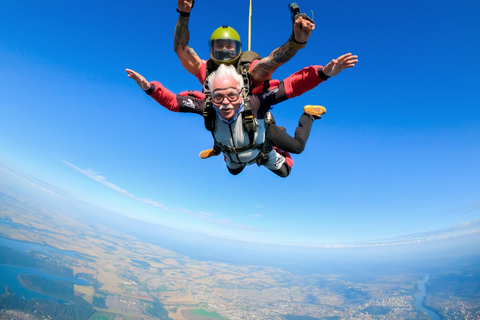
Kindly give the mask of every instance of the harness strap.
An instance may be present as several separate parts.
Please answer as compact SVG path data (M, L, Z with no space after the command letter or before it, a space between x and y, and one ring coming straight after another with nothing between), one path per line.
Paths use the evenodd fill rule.
M240 147L230 147L222 145L219 144L220 149L221 147L222 152L234 154L241 153L249 150L262 149L264 145L264 143L260 144L250 144L246 146Z
M215 145L225 153L230 154L234 154L243 152L254 149L261 149L261 152L252 160L248 162L248 164L255 163L259 164L259 160L262 163L268 161L268 154L272 148L268 138L264 143L258 144L255 143L255 134L257 130L257 125L252 110L250 100L250 95L252 91L253 82L250 80L249 69L252 61L261 58L257 53L251 51L247 51L242 53L237 66L237 72L241 74L242 76L244 86L242 91L244 99L244 110L242 113L242 122L249 139L249 144L246 146L237 148L224 146L217 142L214 135L215 128L216 114L213 106L211 93L208 87L208 77L217 67L213 60L209 59L207 62L206 71L206 78L203 87L203 91L206 95L205 100L205 106L203 114L206 129L210 131L214 139Z
M243 93L244 97L244 110L242 116L243 120L243 124L247 133L249 137L249 144L254 144L254 136L257 129L257 125L255 123L250 102L250 96L249 92L250 82L248 75L248 70L245 68L242 72L242 76L244 83Z
M265 145L264 146L262 150L256 158L256 162L258 166L264 165L264 164L268 162L270 152L273 148L269 139L267 136L263 145ZM268 131L268 126L267 129Z
M247 162L237 162L233 160L229 157L231 162L242 165L250 165L254 163L255 163L259 166L263 165L268 162L269 156L269 154L273 148L270 142L267 138L266 141L260 145L258 146L261 146L261 150L257 156L253 159Z
M203 113L205 128L212 133L212 136L215 129L215 121L216 113L213 106L211 93L208 89L208 86L205 82L204 87L205 101L205 105Z

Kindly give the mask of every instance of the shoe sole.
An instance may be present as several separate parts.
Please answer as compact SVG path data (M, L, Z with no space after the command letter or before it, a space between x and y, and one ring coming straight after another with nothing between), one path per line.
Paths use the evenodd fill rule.
M326 109L323 106L307 105L303 107L304 111L304 112L310 115L315 116L320 116L326 113Z
M217 154L209 150L207 151L202 151L199 155L200 158L202 159L206 159L210 157L217 156L220 154Z

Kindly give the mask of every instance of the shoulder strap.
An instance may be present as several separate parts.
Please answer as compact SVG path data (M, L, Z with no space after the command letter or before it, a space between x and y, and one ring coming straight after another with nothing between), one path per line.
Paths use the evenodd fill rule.
M237 71L241 74L245 68L248 72L252 62L255 60L260 60L262 57L260 55L253 51L245 51L241 53L241 54L237 64Z
M261 57L256 53L252 51L247 51L242 53L237 66L237 72L241 74L243 79L244 85L243 91L244 101L244 111L242 115L243 124L249 136L249 144L252 145L254 144L254 135L257 129L254 119L250 102L250 97L252 90L253 84L250 73L250 68L251 62L257 59L261 59Z
M257 126L254 120L254 118L249 98L248 94L244 99L244 110L242 114L243 125L248 134L249 138L249 143L250 145L254 144L254 136L257 129ZM244 92L246 91L245 89Z
M208 79L211 73L212 73L219 67L212 59L208 59L206 63L206 72L205 79L203 85L202 91L205 95L205 106L203 114L205 124L205 128L213 134L215 127L215 119L216 113L213 106L211 93L208 86Z
M215 129L215 123L216 113L213 106L211 93L210 92L208 88L208 83L206 80L204 83L203 92L205 95L205 105L203 113L205 128L213 134L213 133Z
M206 82L210 74L214 72L218 67L218 66L212 59L208 59L206 63L206 71L205 82Z
M244 80L244 84L248 89L248 94L249 96L252 92L253 88L253 82L251 79L250 69L251 63L255 60L260 60L261 58L262 57L255 52L251 51L246 51L241 53L241 55L237 63L237 72L243 76ZM248 87L247 85L246 80L248 80Z

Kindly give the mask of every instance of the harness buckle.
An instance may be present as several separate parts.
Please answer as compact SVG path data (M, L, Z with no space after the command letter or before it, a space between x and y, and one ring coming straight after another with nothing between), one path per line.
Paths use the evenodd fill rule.
M206 129L212 132L212 134L215 129L215 119L216 113L214 109L213 110L213 105L211 101L210 102L208 98L207 99L203 113L204 121Z

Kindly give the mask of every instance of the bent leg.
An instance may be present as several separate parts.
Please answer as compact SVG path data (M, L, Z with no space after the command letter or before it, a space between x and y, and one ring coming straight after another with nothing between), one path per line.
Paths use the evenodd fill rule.
M285 157L273 149L271 152L270 150L269 157L267 163L263 164L263 166L264 166L271 171L281 177L287 177L290 173L291 169L287 162L286 161Z
M235 169L230 169L232 168L227 167L228 171L233 175L237 175L241 172L243 171L244 167L240 167Z
M276 170L270 170L274 173L283 178L287 177L290 173L291 171L291 167L288 166L286 162L285 162L280 169Z
M229 172L233 175L237 175L241 172L242 172L245 167L244 165L238 164L232 162L227 159L226 162L227 162L226 165Z
M293 137L286 133L285 128L279 127L272 123L269 126L268 138L274 146L288 152L296 154L300 154L304 149L310 133L312 124L314 120L313 117L305 113L303 113L299 120L299 124L295 131L295 136Z

